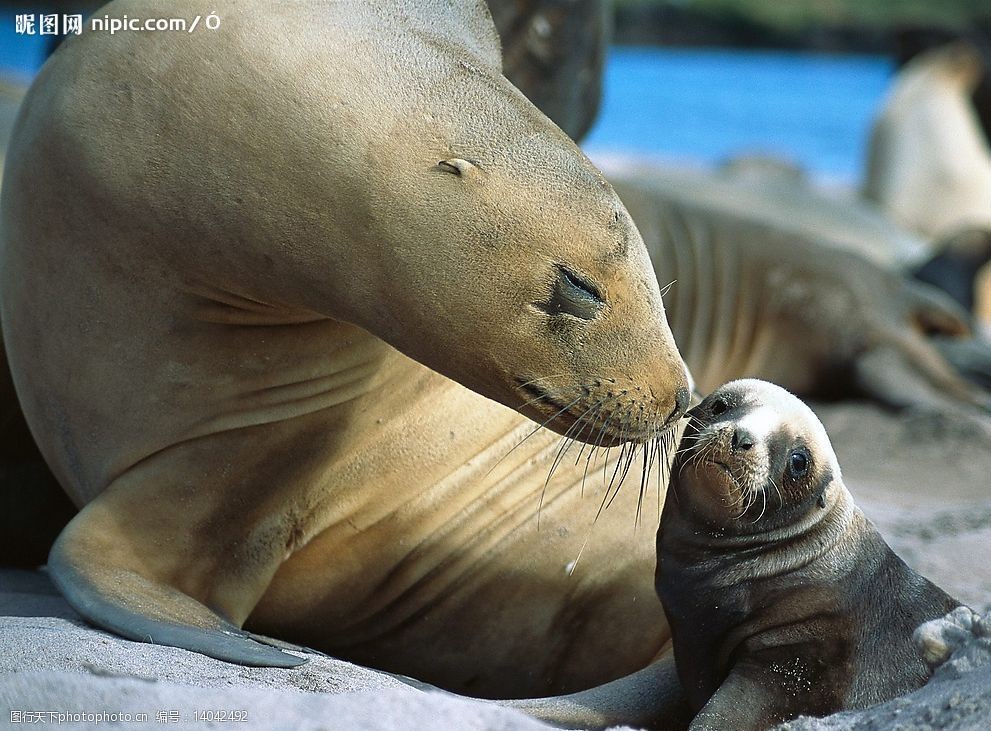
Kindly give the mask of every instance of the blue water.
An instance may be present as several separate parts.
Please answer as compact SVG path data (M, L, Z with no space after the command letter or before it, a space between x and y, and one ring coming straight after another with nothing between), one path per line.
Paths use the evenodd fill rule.
M46 44L51 38L50 36L28 35L20 35L15 32L15 14L37 12L27 8L16 9L0 5L0 75L28 80L43 61Z
M584 144L592 154L603 151L645 152L665 157L713 164L740 153L771 153L797 163L822 177L851 182L861 179L868 131L873 118L890 82L893 64L885 57L821 55L797 52L631 48L613 48L607 63L603 105L599 119Z

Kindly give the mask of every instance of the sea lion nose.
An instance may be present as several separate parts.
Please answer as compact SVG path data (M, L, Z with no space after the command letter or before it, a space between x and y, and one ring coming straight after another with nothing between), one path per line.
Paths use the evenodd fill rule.
M750 449L755 445L756 441L752 433L743 427L737 427L734 431L731 442L732 449L735 451L745 451Z
M674 411L669 419L673 419L686 413L691 402L691 393L685 386L677 389L675 396L675 407Z

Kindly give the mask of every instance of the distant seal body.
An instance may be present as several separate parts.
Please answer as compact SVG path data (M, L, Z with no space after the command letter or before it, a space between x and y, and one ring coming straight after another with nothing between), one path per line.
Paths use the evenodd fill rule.
M991 150L970 96L984 74L984 62L979 52L968 43L958 42L933 49L915 57L900 71L874 123L869 142L867 173L863 191L866 198L876 203L899 223L935 241L946 238L966 229L991 227Z
M942 292L912 280L889 265L882 265L855 253L870 240L881 241L886 230L893 251L904 237L885 218L861 205L845 205L793 187L782 197L775 186L760 187L714 175L643 164L605 166L605 171L641 231L661 286L667 286L665 301L669 323L698 388L704 393L740 376L758 376L804 396L835 397L859 392L897 409L908 406L985 418L988 395L968 384L935 347L931 336L967 339L968 315ZM987 370L990 364L986 354L974 366Z
M692 411L673 469L673 476L658 535L657 588L672 630L675 659L684 691L696 714L692 730L758 731L801 714L819 715L871 705L922 686L931 671L913 645L912 634L921 623L944 615L961 604L915 573L896 556L853 502L823 427L808 407L784 390L763 381L741 380L721 386Z
M684 201L700 208L757 222L786 234L816 241L825 249L822 258L835 249L853 252L889 269L904 269L928 259L931 242L897 224L876 205L856 197L828 193L819 188L798 169L786 167L786 163L772 159L742 157L730 160L718 169L702 169L613 156L601 161L600 167L613 184L625 190L634 187L650 190L654 196L671 202Z
M71 38L49 59L26 97L8 152L2 202L1 313L13 381L41 453L81 511L61 534L50 555L49 570L71 604L92 622L131 638L171 644L246 664L295 664L299 659L252 640L242 626L479 695L524 695L578 689L639 669L664 649L666 630L650 584L651 545L628 535L636 490L596 525L596 541L583 556L586 579L568 575L597 507L577 490L585 468L569 457L550 483L546 473L559 439L543 431L513 450L539 423L588 443L655 443L687 408L689 379L666 322L660 292L641 238L614 191L572 142L501 76L498 38L484 4L443 2L259 3L190 3L188 12L219 16L221 28L190 33L89 34ZM155 17L156 3L134 1L107 6L110 16ZM648 642L603 627L643 626Z

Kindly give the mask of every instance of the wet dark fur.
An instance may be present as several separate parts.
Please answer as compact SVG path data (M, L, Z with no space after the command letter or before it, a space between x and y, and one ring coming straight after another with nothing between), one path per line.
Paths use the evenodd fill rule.
M931 673L911 643L914 630L924 622L944 615L961 604L908 567L889 547L872 524L852 505L853 517L844 530L838 517L849 503L849 495L829 507L820 522L797 536L776 540L758 528L739 533L711 527L692 517L679 503L676 484L671 485L658 532L658 564L655 585L671 627L678 674L695 716L691 730L759 731L800 715L825 715L842 710L862 708L919 688ZM774 565L773 554L808 558L797 567L763 578L741 573L749 561L759 560L761 572ZM812 510L824 510L809 500L807 509L791 513L789 523L798 521ZM832 477L826 473L809 495L822 494ZM836 566L832 561L838 555L854 559L846 565Z
M50 546L63 527L76 514L76 508L63 491L41 455L31 435L16 398L3 347L0 340L0 404L5 405L0 415L0 565L32 568L45 563Z

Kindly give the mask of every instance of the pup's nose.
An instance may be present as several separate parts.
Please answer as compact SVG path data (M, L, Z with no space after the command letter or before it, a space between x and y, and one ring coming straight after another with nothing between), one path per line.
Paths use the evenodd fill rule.
M745 451L750 449L755 445L756 441L752 433L742 427L736 427L732 437L731 444L733 451Z

